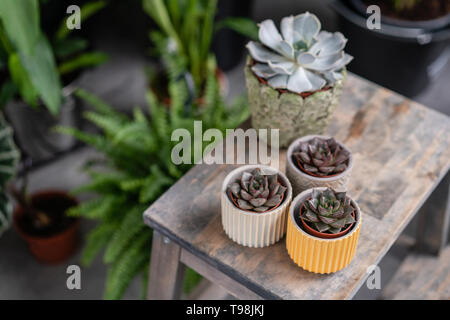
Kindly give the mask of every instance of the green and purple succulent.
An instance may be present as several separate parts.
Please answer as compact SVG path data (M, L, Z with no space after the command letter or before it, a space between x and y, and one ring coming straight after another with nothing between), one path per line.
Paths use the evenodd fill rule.
M272 209L280 204L283 199L285 192L287 188L279 183L277 174L267 175L262 174L261 169L257 168L250 172L244 172L241 177L241 178L234 182L229 187L229 191L234 199L234 203L241 209L257 212L264 212Z
M296 161L302 171L313 176L326 177L344 172L348 166L350 156L350 152L340 146L338 142L333 138L326 139L317 137L310 140L300 143L298 151L293 153L294 160Z
M346 192L337 192L330 188L328 188L322 191L313 188L311 198L303 202L303 207L300 216L303 220L309 222L312 227L319 232L326 233L336 234L342 231L347 226L355 222L355 219L353 215L354 209L351 204L350 198L346 196Z

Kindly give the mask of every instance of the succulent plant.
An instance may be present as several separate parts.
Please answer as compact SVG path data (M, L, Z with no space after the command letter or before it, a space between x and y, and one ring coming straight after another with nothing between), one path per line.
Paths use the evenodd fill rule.
M281 22L281 35L272 20L265 20L259 24L259 42L251 41L246 45L251 55L256 62L251 68L256 75L266 80L271 87L279 89L285 89L298 93L316 91L332 85L343 78L342 69L354 58L343 52L347 39L340 32L332 33L321 31L321 23L315 15L308 12L294 16L284 17Z
M354 210L350 203L350 198L346 196L346 192L337 192L330 188L325 189L327 190L321 191L317 189L313 189L311 199L306 200L303 204L304 208L300 214L302 219L311 223L314 229L320 232L326 232L334 234L339 233L345 226L355 222L355 220L352 214Z
M350 153L345 149L340 146L334 138L325 139L316 137L308 141L300 143L299 150L293 153L293 156L302 170L311 175L322 176L324 177L340 173L347 169Z
M229 186L229 190L236 201L237 206L241 209L245 210L249 210L257 212L263 212L271 209L278 205L281 201L287 188L279 183L277 174L271 175L263 175L260 169L256 168L251 172L244 172L239 180L234 182Z

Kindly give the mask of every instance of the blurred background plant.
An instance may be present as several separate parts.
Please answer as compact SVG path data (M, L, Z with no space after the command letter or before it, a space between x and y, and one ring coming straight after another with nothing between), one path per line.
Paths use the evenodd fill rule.
M9 200L6 190L8 181L14 176L20 156L20 154L15 145L13 139L12 128L6 123L0 107L0 234L10 226L12 211L12 205Z
M410 9L414 7L416 5L423 0L392 0L394 8L399 11Z
M106 61L106 54L88 50L89 45L86 39L76 36L72 36L72 29L67 28L65 18L62 22L56 34L52 36L50 41L40 27L40 9L38 0L5 0L0 2L0 74L2 78L2 86L0 90L0 104L4 105L18 93L23 100L31 106L37 107L40 99L52 114L57 114L62 102L62 90L61 79L73 79L75 73L85 68L96 66ZM106 5L106 1L93 1L81 6L81 21L85 20L100 10ZM63 81L64 85L69 81Z
M238 32L246 37L257 38L257 28L255 23L250 19L242 17L227 17L215 22L218 0L190 0L186 1L176 0L143 0L143 8L157 25L159 29L150 32L150 38L154 46L153 54L160 59L167 72L167 77L170 81L181 76L187 76L188 83L197 96L202 96L208 75L207 65L209 58L213 55L211 51L212 39L215 32L225 28L229 28ZM153 79L157 82L162 81L166 86L168 81L157 77L160 75L154 75ZM220 78L221 70L215 70L216 75Z
M77 91L77 95L94 107L94 111L85 112L85 117L103 131L98 134L91 134L72 128L58 128L59 132L69 134L94 147L104 155L103 160L87 163L87 169L92 181L74 191L94 193L96 197L69 211L70 215L78 216L98 220L98 225L89 235L82 256L82 263L87 266L104 247L103 260L109 267L104 296L107 299L120 299L133 277L141 273L144 281L143 294L145 296L152 231L142 222L142 214L147 207L193 166L188 164L174 165L171 159L171 150L178 142L171 141L172 130L186 128L194 138L194 120L202 121L202 129L217 128L224 134L226 128L234 128L249 116L246 99L240 96L228 107L223 100L215 74L216 64L213 57L209 56L207 66L207 77L204 94L200 105L190 97L187 82L183 79L169 81L170 106L160 102L152 91L147 92L148 115L138 107L134 108L132 118L118 112L94 96L84 91ZM189 269L185 279L185 292L189 292L201 277Z
M78 104L71 94L74 86L84 70L97 66L105 62L108 57L105 53L92 50L88 40L79 35L81 30L67 28L66 20L75 18L68 14L61 20L60 16L57 27L47 29L41 28L43 11L41 3L36 0L5 0L0 3L0 76L1 80L0 97L0 105L5 106L4 115L14 128L16 142L24 157L36 162L50 159L56 154L70 149L76 145L74 140L49 132L49 128L59 123L81 126ZM84 2L80 9L80 24L106 6L106 0ZM42 1L48 5L53 1Z

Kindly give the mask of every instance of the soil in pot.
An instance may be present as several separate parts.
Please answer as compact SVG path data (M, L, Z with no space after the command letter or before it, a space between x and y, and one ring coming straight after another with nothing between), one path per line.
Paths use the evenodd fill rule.
M403 20L418 21L423 21L435 19L442 17L450 13L450 0L426 0L418 1L415 5L410 8L402 10L395 10L393 5L393 1L389 0L362 0L367 6L372 5L378 5L383 15L394 18Z
M309 234L316 237L326 239L333 239L338 238L343 236L352 230L353 226L357 223L353 222L355 223L348 224L343 227L341 232L335 234L327 232L320 232L315 229L314 228L311 223L301 218L301 214L305 208L303 204L302 204L299 211L298 210L298 214L295 215L295 219L298 226L303 230ZM352 214L356 221L355 212L355 208L353 208L353 212Z
M30 205L33 209L33 213L19 204L14 211L14 224L16 229L19 234L27 243L32 254L40 261L46 263L58 263L64 261L75 251L77 243L77 231L79 224L79 219L68 217L65 213L67 209L77 205L77 201L65 193L58 191L47 191L33 194L29 201ZM47 218L39 220L46 220L48 223L37 222L35 215L37 213L44 214Z

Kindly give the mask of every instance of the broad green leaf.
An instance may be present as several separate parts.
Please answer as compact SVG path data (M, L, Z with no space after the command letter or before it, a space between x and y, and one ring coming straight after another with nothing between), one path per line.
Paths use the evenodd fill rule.
M56 114L58 113L62 99L61 94L61 85L52 50L45 36L41 35L31 55L30 55L25 52L19 52L19 56L21 63L26 71L32 84L51 113Z
M35 49L35 47L40 38L39 4L37 0L0 0L0 18L3 22L3 26L8 37L14 44L18 51L28 55L32 55Z
M84 53L77 56L72 59L65 61L58 66L58 70L61 75L67 74L83 68L91 67L96 66L103 63L108 59L108 55L104 53L100 52L90 52L88 53Z
M15 53L9 56L8 64L11 77L13 81L17 87L24 101L33 107L37 107L38 92L35 89L30 80L26 71L23 67L21 63L18 55Z

